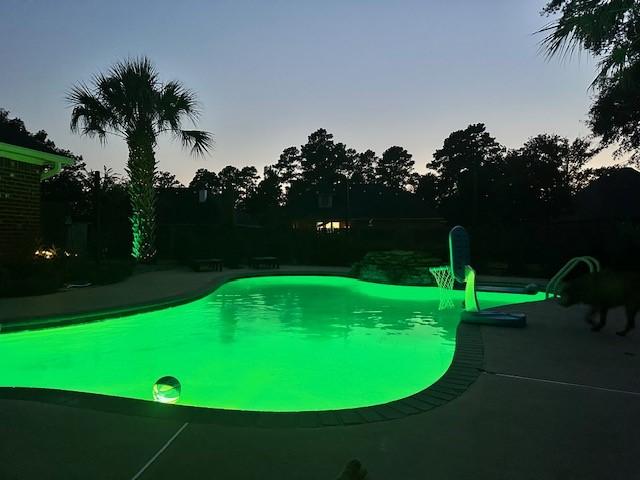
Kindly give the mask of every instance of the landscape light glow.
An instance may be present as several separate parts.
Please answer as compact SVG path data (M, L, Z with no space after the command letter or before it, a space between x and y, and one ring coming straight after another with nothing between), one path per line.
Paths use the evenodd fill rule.
M50 247L52 248L41 248L37 249L34 253L34 256L40 258L48 260L54 259L56 257L58 253L56 248L54 247Z

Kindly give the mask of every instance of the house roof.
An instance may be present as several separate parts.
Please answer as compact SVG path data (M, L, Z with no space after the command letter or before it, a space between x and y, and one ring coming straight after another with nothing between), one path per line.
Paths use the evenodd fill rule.
M63 165L69 165L74 163L74 159L69 157L18 146L6 143L0 142L0 157L8 158L15 161L41 166L45 169L41 175L41 180L51 177L59 172Z

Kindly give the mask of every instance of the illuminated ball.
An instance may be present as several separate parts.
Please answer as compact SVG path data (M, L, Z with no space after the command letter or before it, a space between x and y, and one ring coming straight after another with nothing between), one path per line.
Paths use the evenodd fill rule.
M153 397L155 401L172 404L177 403L179 399L181 391L181 384L177 379L171 376L165 376L156 381L153 387Z

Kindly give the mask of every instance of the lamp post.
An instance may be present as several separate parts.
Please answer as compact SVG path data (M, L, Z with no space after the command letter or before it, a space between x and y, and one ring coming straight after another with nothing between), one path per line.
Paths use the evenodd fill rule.
M349 234L350 230L350 179L347 175L346 178L346 212L346 224L347 234Z
M103 250L102 231L101 205L102 201L102 189L100 171L94 171L92 181L93 198L94 206L93 204L95 227L95 244L96 252L95 250L96 263L100 264L101 262Z

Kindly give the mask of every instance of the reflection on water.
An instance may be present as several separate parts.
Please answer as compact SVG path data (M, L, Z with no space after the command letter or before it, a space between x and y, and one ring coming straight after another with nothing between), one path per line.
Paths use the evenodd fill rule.
M232 341L238 326L242 324L268 323L282 331L320 337L347 337L355 329L359 328L358 334L367 334L366 329L375 329L377 333L384 331L387 335L408 334L410 330L426 326L430 327L431 333L449 341L453 341L459 311L437 311L437 303L414 298L391 299L361 294L350 279L345 285L333 286L319 283L296 284L294 280L282 281L275 284L266 284L248 279L242 282L231 282L206 298L207 309L212 318L220 318L220 339L225 342Z

